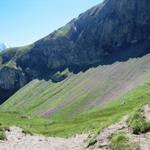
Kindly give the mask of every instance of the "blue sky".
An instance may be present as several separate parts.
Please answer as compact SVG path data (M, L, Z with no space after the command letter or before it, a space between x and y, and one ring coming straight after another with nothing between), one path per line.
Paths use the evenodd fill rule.
M0 41L6 43L12 47L15 46L20 46L24 45L29 44L47 35L53 31L54 30L64 25L69 21L91 7L101 2L101 0L0 0Z

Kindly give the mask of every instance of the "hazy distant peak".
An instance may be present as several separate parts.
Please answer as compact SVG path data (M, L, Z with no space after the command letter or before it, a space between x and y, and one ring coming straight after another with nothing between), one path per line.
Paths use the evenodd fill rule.
M1 51L9 47L8 44L0 42L0 51Z

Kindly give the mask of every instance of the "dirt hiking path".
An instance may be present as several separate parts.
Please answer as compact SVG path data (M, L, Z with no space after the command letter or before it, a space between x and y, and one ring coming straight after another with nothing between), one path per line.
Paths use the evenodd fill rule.
M0 150L85 150L86 143L85 142L88 137L88 134L76 135L78 136L74 137L68 139L51 137L38 136L33 136L24 134L20 128L16 127L12 127L9 129L11 130L6 132L7 140L5 141L0 141ZM143 134L136 135L132 133L128 126L127 119L128 121L128 117L124 117L123 120L106 128L98 135L97 139L97 143L90 148L88 149L101 150L108 150L110 142L110 140L113 134L118 131L124 131L128 135L130 140L134 142L139 144L140 150L150 150L150 132ZM147 121L150 121L150 105L145 105L144 108L144 116Z
M9 132L8 130L6 133L7 139L6 141L1 141L0 144L0 150L83 150L85 146L84 141L87 137L89 135L84 134L82 135L78 135L78 136L67 139L61 138L54 138L50 137L38 136L25 135L20 128L16 127L11 127Z

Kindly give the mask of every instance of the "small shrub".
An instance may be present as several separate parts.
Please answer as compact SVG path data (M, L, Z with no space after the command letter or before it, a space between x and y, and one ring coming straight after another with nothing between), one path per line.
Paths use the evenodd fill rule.
M6 136L5 131L0 131L0 140L5 140L6 138Z
M129 122L129 127L131 127L131 130L132 128L134 134L146 133L146 132L150 131L150 122L147 122L144 117L143 114L143 110L139 109L130 117Z
M69 73L68 67L66 70L65 68L65 70L61 72L59 71L55 73L52 77L52 79L54 82L58 82L63 80L68 77Z
M117 133L112 136L110 147L110 150L130 150L129 138L127 137L125 133L119 132L121 133Z
M24 119L29 119L29 117L28 116L22 115L21 118Z

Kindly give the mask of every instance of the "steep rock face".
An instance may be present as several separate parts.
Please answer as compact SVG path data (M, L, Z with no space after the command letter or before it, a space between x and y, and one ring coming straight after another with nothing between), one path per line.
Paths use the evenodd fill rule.
M111 63L117 60L125 60L131 57L137 57L145 53L149 52L150 48L149 39L150 41L150 0L144 0L106 0L105 2L93 8L82 14L77 18L73 20L65 26L56 31L44 38L36 42L34 46L31 51L17 59L17 63L23 70L27 70L27 68L37 73L38 77L41 70L41 68L47 71L51 72L68 67L76 71L77 66L79 70L87 67L92 65L101 64L106 64Z
M22 70L27 78L30 80L38 78L52 79L55 74L59 71L62 71L66 68L74 72L77 72L81 70L84 70L92 66L107 64L110 64L116 61L124 61L130 58L135 57L139 57L144 55L150 52L150 0L106 0L101 4L96 6L82 14L78 18L74 19L69 23L65 26L55 31L49 35L42 39L34 43L31 48L24 49L22 52L17 49L13 49L13 53L11 50L7 51L1 55L2 60L2 64L9 62L12 58L16 62L16 66Z
M21 71L6 67L2 67L4 68L0 68L0 103L1 103L11 95L17 90L21 87L27 83L26 77L25 76Z

